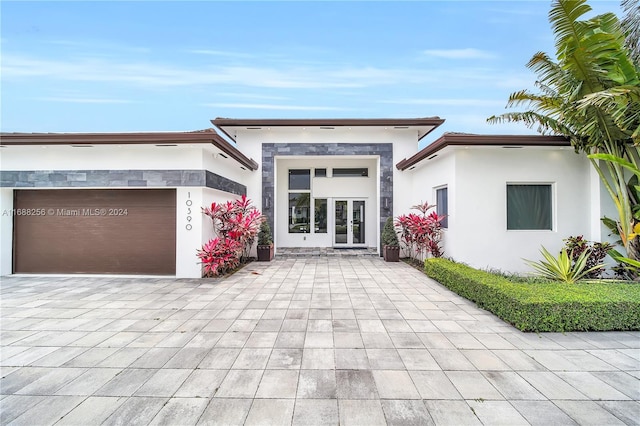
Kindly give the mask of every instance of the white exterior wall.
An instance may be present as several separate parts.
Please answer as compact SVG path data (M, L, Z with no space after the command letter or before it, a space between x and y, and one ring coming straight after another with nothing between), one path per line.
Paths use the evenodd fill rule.
M97 145L91 148L75 148L68 146L13 146L2 149L0 160L2 170L48 170L207 170L247 186L248 177L257 173L241 169L239 163L229 157L225 159L219 155L220 151L211 144L195 144L170 147L157 147L153 145ZM202 214L201 208L214 202L224 202L238 198L237 195L204 187L161 187L176 190L176 278L201 278L201 267L196 256L196 251L213 236L209 218ZM9 215L1 215L0 220L0 229L2 236L0 247L0 275L12 274L12 254L13 218ZM13 192L15 188L1 188L0 193L1 211L11 210L13 206ZM111 187L75 187L30 187L36 190L59 189L139 189L144 187L115 186Z
M512 272L530 272L530 268L522 259L540 260L539 249L543 246L553 253L559 251L564 244L562 240L570 236L581 235L589 238L591 233L590 210L591 196L590 165L584 156L578 155L570 148L548 148L534 147L518 149L497 148L455 148L456 164L455 223L458 230L450 243L455 246L455 260L465 262L477 268L494 268ZM553 230L506 230L506 187L507 183L552 183L553 211Z
M204 242L208 240L204 238L207 218L201 212L201 206L204 206L206 202L203 195L203 188L199 187L179 187L176 191L176 276L184 278L199 278L202 276L201 267L196 256L197 249L201 248Z
M203 169L202 150L209 147L215 148L210 144L200 145L184 145L165 147L157 147L153 145L96 145L92 147L77 148L68 145L54 146L50 145L42 146L10 146L2 150L2 170L9 170L144 170L161 169L166 170L189 169Z
M599 176L593 167L590 167L592 177L593 199L599 198L599 202L592 206L593 213L592 220L593 235L600 233L598 238L592 236L592 240L599 241L608 242L616 246L615 249L624 255L625 251L621 245L617 245L617 241L619 240L619 236L613 235L610 236L611 232L602 222L600 219L606 217L618 221L619 215L614 203L604 184L600 180ZM613 261L607 257L604 261L613 264ZM606 165L600 161L601 168L606 169ZM629 173L628 178L632 177Z
M584 235L587 239L600 241L599 224L601 198L608 195L599 193L599 181L593 179L592 168L584 155L576 155L571 148L554 148L532 147L517 149L505 149L501 147L448 147L438 152L436 159L420 161L414 170L404 172L412 178L412 195L410 203L405 203L402 213L410 213L410 206L425 201L435 204L435 189L444 186L448 186L448 229L444 230L443 245L445 256L478 268L495 268L505 271L521 273L531 271L522 258L537 260L541 258L539 251L542 245L552 252L558 251L563 245L563 239L573 235ZM519 231L506 229L506 183L552 183L553 209L553 231Z
M455 258L457 257L456 246L453 242L456 234L459 230L456 213L458 205L456 195L456 167L455 154L450 150L446 148L438 153L438 157L431 160L424 160L416 165L416 169L404 172L411 177L410 196L408 202L403 205L398 215L419 212L411 210L411 206L428 202L432 205L436 205L436 189L444 186L448 187L448 228L443 230L442 246L445 256Z
M0 191L0 253L0 276L8 275L12 273L13 232L13 217L11 213L13 206L13 189L1 188Z

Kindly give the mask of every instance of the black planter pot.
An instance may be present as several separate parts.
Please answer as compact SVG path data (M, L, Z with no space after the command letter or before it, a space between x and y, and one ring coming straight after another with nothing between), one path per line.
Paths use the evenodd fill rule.
M257 260L260 261L270 261L273 259L274 255L274 248L273 244L269 245L258 245L257 248Z
M383 249L383 257L385 261L390 262L399 262L399 253L400 247L396 246L384 246Z

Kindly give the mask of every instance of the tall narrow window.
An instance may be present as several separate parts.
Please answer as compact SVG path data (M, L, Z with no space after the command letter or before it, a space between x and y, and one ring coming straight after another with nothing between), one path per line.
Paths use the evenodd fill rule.
M315 199L314 202L315 202L314 217L315 224L314 233L327 233L327 199Z
M448 187L444 187L436 190L436 213L440 216L446 216L441 222L442 228L448 228Z
M311 173L310 169L290 169L288 172L289 206L288 217L289 221L288 223L289 233L311 233L311 228L312 224L311 219L312 215L311 204Z
M552 189L550 184L507 184L507 230L552 230Z
M295 193L289 193L289 233L310 233L310 193Z

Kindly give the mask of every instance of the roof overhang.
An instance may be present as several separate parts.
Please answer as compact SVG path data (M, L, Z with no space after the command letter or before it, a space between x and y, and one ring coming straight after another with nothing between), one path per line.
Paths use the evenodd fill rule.
M569 139L562 136L520 135L483 135L471 134L445 133L445 134L408 159L406 158L396 164L396 168L402 171L412 167L423 160L430 158L441 150L449 146L485 146L520 147L563 147L571 145Z
M172 145L206 143L210 143L242 165L250 170L257 170L258 165L254 160L247 157L234 146L219 135L212 128L200 131L188 132L152 132L130 133L0 133L0 146L11 146L20 145L24 146L51 145L66 145L85 146L98 145L133 145L137 144L150 145Z
M214 126L219 129L226 135L233 140L235 140L235 134L234 130L244 129L249 130L257 130L265 128L277 128L281 127L298 128L309 128L330 129L344 127L373 127L377 128L384 127L394 129L415 129L418 133L418 140L423 138L444 122L444 119L437 117L428 117L424 118L401 118L397 119L389 118L365 119L250 119L217 118L211 121Z

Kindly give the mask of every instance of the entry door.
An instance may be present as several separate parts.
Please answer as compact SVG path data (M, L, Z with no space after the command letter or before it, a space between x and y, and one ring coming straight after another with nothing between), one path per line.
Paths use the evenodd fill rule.
M334 201L334 245L338 247L360 246L366 244L365 235L366 235L365 216L365 200L357 199L338 199Z

